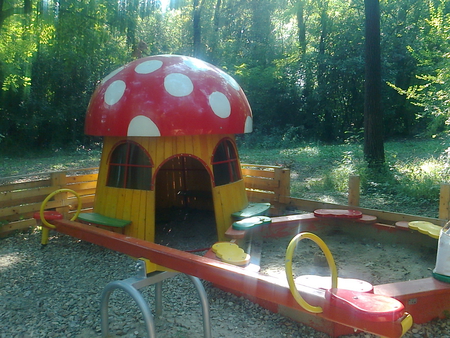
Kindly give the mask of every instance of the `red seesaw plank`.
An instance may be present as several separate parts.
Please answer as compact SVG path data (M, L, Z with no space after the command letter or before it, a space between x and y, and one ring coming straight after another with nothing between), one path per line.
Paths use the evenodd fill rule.
M142 240L106 230L67 220L56 220L51 222L56 226L56 231L135 257L141 257L149 259L153 263L206 280L223 287L235 290L244 294L251 299L255 299L261 302L271 303L280 312L287 308L300 312L306 313L294 299L288 287L284 281L235 266ZM302 287L298 289L309 303L323 308L323 312L315 315L307 314L310 318L317 317L355 329L391 338L400 338L403 334L407 314L394 311L389 321L385 314L379 322L377 318L368 317L366 311L344 302L337 304L326 296L329 291ZM386 302L392 302L392 298L386 297Z

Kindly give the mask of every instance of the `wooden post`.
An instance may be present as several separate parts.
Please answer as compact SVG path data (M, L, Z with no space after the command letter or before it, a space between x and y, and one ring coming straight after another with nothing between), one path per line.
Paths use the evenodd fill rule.
M358 176L349 176L348 191L348 205L351 206L359 206L360 200L360 177Z
M290 195L290 170L286 168L278 169L279 168L275 169L275 179L279 179L280 184L278 193L279 191L278 201L283 204L287 204L289 203Z
M440 191L439 213L439 219L448 220L450 220L450 184L441 184Z
M54 195L54 201L58 203L57 204L62 206L60 208L56 208L56 211L59 212L64 215L65 218L67 218L69 214L69 210L67 198L68 193L64 192ZM50 177L51 181L51 186L56 190L64 188L66 184L66 173L64 172L58 172L54 173L51 173Z

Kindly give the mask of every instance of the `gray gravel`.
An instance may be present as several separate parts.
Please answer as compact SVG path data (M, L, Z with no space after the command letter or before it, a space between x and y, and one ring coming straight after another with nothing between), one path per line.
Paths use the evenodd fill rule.
M0 240L0 338L53 337L73 337L78 338L101 337L99 309L100 295L107 283L134 275L135 263L132 259L124 255L62 235L52 233L49 244L45 249L41 249L39 233L33 231L19 234ZM227 293L210 286L208 282L204 282L210 303L213 337L251 337L266 338L285 337L301 337L322 338L326 335L270 312L246 300ZM178 275L163 284L163 296L164 314L156 320L157 330L157 337L197 338L202 336L202 324L196 291L185 276ZM111 337L145 337L143 319L134 303L119 290L112 294L109 308ZM415 325L404 337L429 337L450 338L450 320L441 320L425 325ZM145 298L152 303L153 287L148 287L143 292ZM374 337L363 332L349 337Z

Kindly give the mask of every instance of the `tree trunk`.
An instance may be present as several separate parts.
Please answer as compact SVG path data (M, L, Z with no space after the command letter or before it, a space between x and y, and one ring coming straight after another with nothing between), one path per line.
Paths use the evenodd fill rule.
M298 37L299 45L301 54L304 55L306 52L306 26L304 16L304 2L303 0L299 0L297 3L297 10L296 15L297 19Z
M271 50L270 39L272 27L271 21L272 5L269 0L251 0L250 3L252 14L252 32L251 36L252 42L251 44L253 61L257 64L263 67L267 66L273 59Z
M199 4L199 0L194 0L193 3L193 56L196 57L200 57L201 51L201 25L200 21L201 17L201 10L202 4Z
M366 39L365 44L365 90L364 113L364 156L370 167L378 167L384 164L383 121L383 113L381 107L381 63L380 40L380 15L379 0L365 0L365 35Z
M216 0L216 3L214 8L213 25L213 37L211 41L210 42L211 47L210 50L210 59L214 64L216 60L218 55L217 50L218 42L220 41L221 37L220 31L219 29L220 25L221 11L222 0Z
M325 51L326 53L326 43L328 36L328 27L329 23L328 10L328 0L320 2L321 11L320 16L321 32L319 40L318 60L317 71L317 84L319 96L319 103L318 101L319 110L323 117L321 128L322 132L321 139L326 142L332 142L335 138L335 131L333 113L330 106L329 107L328 91L329 86L327 78L328 77L327 70L327 65Z

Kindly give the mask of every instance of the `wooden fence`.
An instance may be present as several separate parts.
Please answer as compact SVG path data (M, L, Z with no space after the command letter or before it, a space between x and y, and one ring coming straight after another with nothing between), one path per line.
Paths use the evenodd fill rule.
M0 179L0 236L16 230L22 230L37 224L33 217L34 213L39 212L42 203L47 196L56 190L63 188L68 188L77 192L81 198L83 209L87 211L92 210L94 200L97 181L97 169L79 169L71 171L36 174L24 176L9 177ZM77 199L70 193L57 194L54 199L48 202L47 209L55 209L65 215L65 217L70 217L70 213L78 207Z
M15 230L22 230L37 225L33 215L40 210L41 204L48 195L57 189L68 188L74 190L80 195L84 212L91 211L94 203L98 172L97 168L81 169L69 171L0 178L0 237ZM249 200L253 202L270 202L274 207L273 212L282 214L288 205L292 210L296 209L309 212L322 208L357 209L366 214L376 216L381 223L392 224L398 221L425 220L442 226L450 217L450 185L444 183L441 187L439 210L439 219L399 213L395 213L359 207L359 178L353 176L349 178L348 206L290 197L290 170L283 167L246 164L242 164L243 177ZM47 209L55 209L69 218L71 213L77 208L77 200L71 193L61 193L47 203Z
M79 169L70 171L36 174L24 176L0 178L0 237L15 230L22 230L37 225L33 215L39 211L42 203L47 196L56 190L64 188L72 189L80 195L84 212L92 210L95 195L98 172L97 168ZM287 202L289 198L290 175L289 170L274 166L242 165L245 184L251 201L263 201L270 202L275 206ZM75 197L69 193L57 194L47 205L46 209L55 209L64 214L66 218L70 218L70 214L77 208L78 203Z

